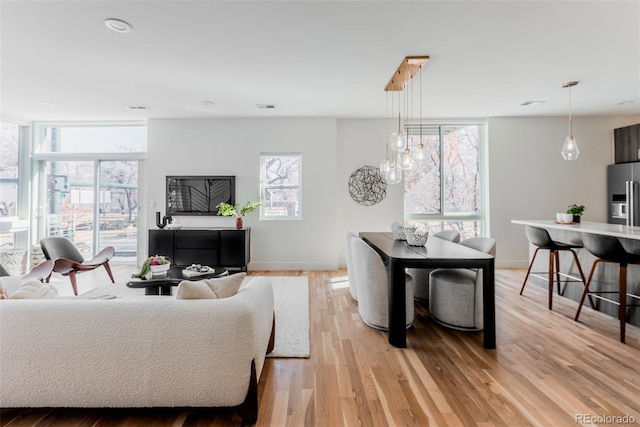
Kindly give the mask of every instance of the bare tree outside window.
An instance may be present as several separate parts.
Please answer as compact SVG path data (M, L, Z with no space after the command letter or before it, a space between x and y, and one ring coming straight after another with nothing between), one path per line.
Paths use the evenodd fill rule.
M294 155L290 154L263 154L261 157L261 219L301 219L301 156L297 154Z
M407 220L421 222L434 232L446 229L457 229L464 238L482 235L484 219L483 215L481 171L481 144L483 125L473 124L471 125L423 125L422 136L426 152L425 160L421 162L415 170L405 172L405 193L404 200L405 216ZM418 144L420 130L417 126L409 129L409 133L415 141L414 146Z

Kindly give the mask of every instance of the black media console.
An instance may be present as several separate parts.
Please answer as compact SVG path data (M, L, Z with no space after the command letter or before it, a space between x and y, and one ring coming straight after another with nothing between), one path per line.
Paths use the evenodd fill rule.
M184 229L167 230L163 229L149 230L149 256L156 255L164 255L169 257L176 266L188 266L192 264L200 264L213 267L224 267L230 270L246 271L250 258L250 228L182 228Z

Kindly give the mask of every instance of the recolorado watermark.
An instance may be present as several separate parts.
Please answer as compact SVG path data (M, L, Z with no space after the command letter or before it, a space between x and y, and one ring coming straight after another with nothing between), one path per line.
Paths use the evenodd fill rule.
M604 415L582 414L575 414L575 423L600 424L636 424L636 418L631 415Z

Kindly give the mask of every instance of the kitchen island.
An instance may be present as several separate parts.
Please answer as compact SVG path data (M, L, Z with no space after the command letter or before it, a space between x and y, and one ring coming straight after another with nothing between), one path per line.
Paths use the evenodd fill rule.
M552 220L514 220L510 223L525 226L531 226L546 229L553 240L563 242L581 244L584 233L612 236L617 238L628 252L640 254L640 227L604 223L586 222L567 224L558 223ZM601 263L597 269L590 287L591 291L607 291L614 292L618 290L618 265L610 263ZM640 296L640 266L630 265L628 269L627 293ZM585 249L578 249L577 254L583 270L587 276L596 258ZM579 302L584 287L579 283L568 283L562 295ZM560 258L560 271L576 276L578 272L572 257L562 254ZM640 327L640 307L629 306L627 310L627 322ZM615 305L604 301L596 300L596 309L616 317L618 309ZM544 256L538 256L531 271L546 271L548 267L548 258ZM528 282L547 288L547 283L535 278L530 278ZM529 259L531 259L535 249L534 245L529 245ZM616 299L615 294L611 299Z

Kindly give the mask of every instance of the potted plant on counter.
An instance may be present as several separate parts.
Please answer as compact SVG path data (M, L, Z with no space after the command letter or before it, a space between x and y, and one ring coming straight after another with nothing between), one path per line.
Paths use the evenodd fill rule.
M581 216L585 210L585 206L573 204L568 206L567 213L573 215L573 222L578 223L580 223Z
M236 228L240 230L243 226L243 216L248 213L252 212L258 208L262 204L259 202L248 202L240 208L238 204L232 205L226 202L222 202L217 205L218 211L218 215L223 216L236 216Z

